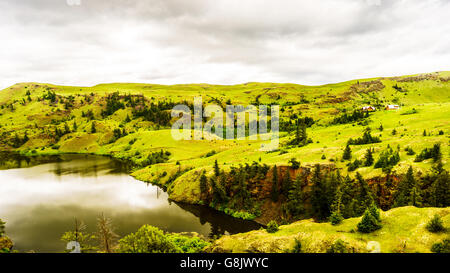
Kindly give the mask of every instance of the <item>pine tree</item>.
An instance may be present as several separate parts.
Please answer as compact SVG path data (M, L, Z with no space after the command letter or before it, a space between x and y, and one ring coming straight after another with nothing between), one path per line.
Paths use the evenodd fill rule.
M304 180L305 176L303 172L302 174L298 175L295 180L293 184L292 182L291 189L289 190L287 207L289 213L293 216L297 216L304 212L303 202L304 200L304 196L302 188L303 178Z
M77 124L75 120L74 119L73 126L73 131L76 132L78 127L77 128Z
M208 191L208 183L207 178L205 174L205 172L204 170L200 178L200 190L202 194L206 194Z
M359 172L356 173L356 177L358 188L358 194L356 198L359 204L359 209L358 207L357 212L360 216L363 212L365 208L370 206L374 201L373 194L369 187L369 186L362 176Z
M445 207L450 206L450 176L448 172L449 171L443 171L439 174L438 174L432 185L433 190L434 202L434 206L439 207Z
M218 177L220 173L220 169L218 163L217 159L216 161L215 159L214 168L214 173L216 177Z
M421 204L421 193L420 188L417 181L414 176L413 168L410 166L406 174L399 184L397 191L394 196L394 207L407 206L407 205L420 206Z
M329 215L329 210L327 194L326 185L321 173L320 165L316 163L312 176L311 181L312 185L311 194L311 203L314 215L320 219L326 219Z
M64 126L65 134L69 134L70 133L70 129L67 123L64 123Z
M426 229L431 232L435 233L444 231L446 230L443 224L443 222L441 218L438 214L435 214L433 218L430 220L426 226Z
M96 127L95 122L92 122L91 127L91 133L96 133Z
M289 190L291 186L292 181L291 180L289 169L287 169L282 181L282 190L283 194L288 195Z
M366 209L362 218L361 222L358 223L357 228L359 232L365 233L369 233L379 229L382 227L380 222L378 209L377 209L374 205L367 209Z
M371 148L367 149L366 152L365 157L365 161L364 165L367 167L372 166L374 162L373 154Z
M273 168L272 182L272 186L271 195L272 201L277 202L278 200L279 195L278 178L278 174L277 167L275 164Z
M349 145L347 144L342 157L344 161L345 160L350 160L352 156L351 153L351 149Z
M344 220L342 213L342 192L340 187L338 187L338 189L336 191L335 199L332 205L332 211L329 219L332 225L336 225L342 222L343 218Z

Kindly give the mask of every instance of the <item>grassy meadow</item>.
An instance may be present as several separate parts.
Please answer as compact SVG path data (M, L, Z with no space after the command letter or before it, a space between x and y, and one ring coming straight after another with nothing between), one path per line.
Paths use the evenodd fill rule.
M368 180L385 176L384 169L371 166L358 166L354 171L347 168L353 159L363 160L368 149L372 150L375 162L389 146L399 152L399 161L390 169L390 174L401 176L412 166L415 174L425 174L432 171L435 162L430 157L417 163L415 158L423 150L440 143L442 168L449 170L450 164L450 71L397 77L363 79L318 86L309 86L286 83L249 83L234 85L191 84L169 85L125 83L100 84L92 87L62 86L43 83L19 83L0 91L0 150L17 152L31 156L70 153L84 153L106 155L132 162L136 165L131 174L139 180L160 185L167 189L170 199L180 202L207 205L201 187L202 176L213 177L215 162L223 173L253 162L263 165L288 167L293 157L305 168L312 168L317 164L329 166L352 179L359 173ZM340 226L333 226L329 223L317 223L310 219L284 225L275 234L267 234L264 230L224 237L210 246L211 251L245 252L249 251L286 252L297 238L303 239L307 252L322 252L328 247L317 242L331 242L341 238L356 250L364 252L365 244L372 240L379 241L384 252L427 252L433 242L446 236L429 234L422 227L435 212L441 214L447 227L449 223L448 209L404 207L382 212L384 228L366 236L352 230L360 218L346 218ZM200 95L204 104L232 105L280 105L280 124L288 124L298 118L311 117L315 122L305 130L310 141L305 145L291 145L295 135L295 124L280 132L280 147L277 151L266 152L259 150L264 140L174 140L171 135L170 125L175 119L163 123L162 118L170 112L170 107L163 108L162 103L190 103ZM365 132L380 138L381 142L351 146L352 160L343 160L342 155L349 139L358 139ZM370 112L368 117L340 124L333 122L336 118L369 105L376 107L376 111ZM262 207L262 214L274 207L281 212L282 200L276 204L268 199L255 197ZM156 107L155 113L140 115L139 111L151 105ZM168 155L163 160L149 161L153 156L162 151ZM385 110L385 105L400 105L399 110ZM271 215L267 216L259 222L267 224ZM110 102L112 94L117 94L117 101ZM414 154L407 152L408 147Z

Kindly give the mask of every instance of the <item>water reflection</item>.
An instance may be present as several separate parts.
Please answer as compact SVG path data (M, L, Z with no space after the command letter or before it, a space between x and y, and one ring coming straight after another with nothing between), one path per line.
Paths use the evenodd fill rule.
M233 218L205 207L173 203L167 200L167 194L157 187L136 180L125 173L130 168L125 163L105 157L78 155L68 155L52 157L39 157L27 158L2 154L0 160L0 167L17 168L0 171L0 218L7 221L7 233L15 243L15 248L22 251L33 250L40 252L59 252L64 250L64 245L59 239L62 233L71 229L74 217L82 220L88 225L88 231L94 231L98 214L104 213L113 219L117 234L123 236L135 231L143 224L150 224L171 232L187 232L194 231L206 236L242 232L258 228L258 224Z

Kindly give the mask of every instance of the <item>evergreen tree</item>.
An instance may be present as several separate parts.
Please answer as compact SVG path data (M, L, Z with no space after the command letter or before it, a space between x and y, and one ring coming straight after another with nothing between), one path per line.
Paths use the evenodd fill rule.
M282 181L282 191L284 195L288 195L290 187L291 187L291 183L292 183L290 175L289 169L287 169Z
M77 124L75 120L74 119L73 126L73 131L76 132L78 127L77 128Z
M342 193L342 213L344 218L348 218L358 216L356 211L356 207L357 203L354 197L355 197L356 193L356 186L354 181L347 175L344 179L342 185L341 189Z
M362 218L361 222L358 223L357 228L359 232L365 233L369 233L379 229L382 227L380 222L378 209L372 205L370 208L366 209Z
M96 127L95 122L92 122L91 127L91 133L96 133Z
M426 226L426 229L431 232L435 233L444 231L446 230L443 224L443 222L441 218L438 214L435 214L433 218L430 220Z
M215 159L214 168L214 173L216 177L218 177L220 173L220 169L218 163L217 159L216 161Z
M275 164L273 168L272 182L272 186L271 195L272 201L277 202L278 200L279 195L278 178L278 174L277 167Z
M314 215L320 219L326 219L329 215L329 210L326 186L323 178L321 172L320 165L316 163L312 176L311 181L312 185L311 194L311 203Z
M432 185L433 192L434 198L434 206L439 207L445 207L450 206L450 176L449 174L446 170L437 175Z
M294 158L293 158L289 160L290 165L291 163L291 168L295 170L300 168L300 162L298 161Z
M342 157L345 160L350 160L352 156L351 153L351 149L349 145L347 144Z
M297 216L304 212L303 201L304 203L304 196L302 188L303 179L305 179L305 176L303 172L302 174L298 175L297 176L289 191L288 197L287 208L289 213L293 216Z
M365 208L369 207L374 201L373 194L370 189L369 186L362 176L358 171L356 174L357 185L358 187L358 194L356 197L357 202L358 200L359 207L356 212L360 215L363 213L364 209Z
M372 165L374 162L373 154L371 149L370 148L366 150L365 159L365 163L363 164L367 167L372 166Z
M343 206L342 203L342 196L343 194L340 187L338 187L336 191L335 199L332 205L330 219L329 219L332 225L336 225L342 222L343 218L342 211Z
M407 205L420 206L421 204L421 193L420 188L416 179L415 179L412 166L410 166L406 174L400 182L397 191L394 196L394 207L407 206Z
M70 129L67 123L64 123L64 126L65 134L69 134L70 133Z
M207 178L205 174L205 171L203 171L201 176L200 179L200 190L202 195L207 194L208 190L208 183Z

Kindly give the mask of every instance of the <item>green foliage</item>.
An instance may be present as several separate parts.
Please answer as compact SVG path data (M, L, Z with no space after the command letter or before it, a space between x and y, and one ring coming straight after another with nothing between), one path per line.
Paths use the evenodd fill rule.
M450 176L447 170L440 170L439 172L431 177L432 183L432 190L433 194L434 202L432 202L434 206L439 207L445 207L450 206Z
M64 233L61 237L61 241L65 242L66 244L73 241L77 242L80 244L81 252L83 253L87 253L92 252L97 250L97 247L95 246L95 242L98 238L93 234L80 231L76 232L77 231L69 231ZM64 251L69 252L73 250L67 250L67 249Z
M337 211L333 211L330 216L329 219L332 225L337 225L341 223L344 219L341 213Z
M168 161L171 154L169 151L163 151L162 149L158 152L153 152L149 154L145 160L141 162L141 166L147 166L156 164L163 163Z
M372 166L372 165L374 162L373 154L372 149L370 149L370 148L366 150L364 165L365 166L367 167Z
M420 154L417 155L414 161L417 162L421 162L427 159L431 159L432 158L434 162L438 162L442 157L441 147L439 143L435 143L432 148L426 148L422 150Z
M91 125L91 133L93 133L93 134L97 132L96 127L96 126L95 122L92 122Z
M388 145L387 149L382 152L381 153L378 160L377 161L374 166L374 168L382 168L383 170L391 168L398 164L400 160L400 156L398 151L399 150L395 151L389 146Z
M119 240L118 252L123 253L176 253L182 250L176 245L174 241L161 230L155 227L148 225L144 225L136 232L128 235Z
M125 107L124 103L120 101L119 93L117 92L112 93L114 94L109 94L106 98L106 109L102 111L102 116L105 117L106 117L113 114L115 112L120 109L124 109Z
M269 233L274 233L278 231L279 229L279 227L276 221L273 220L269 222L266 228L266 231Z
M295 180L292 184L288 194L288 199L286 204L285 207L287 214L295 217L303 213L304 213L304 201L303 184L307 182L306 179L307 179L306 175L303 172L297 176Z
M312 185L311 192L311 202L313 213L320 219L327 219L329 212L328 200L326 194L327 190L325 181L322 176L320 166L319 164L316 164L314 168L311 180Z
M215 160L214 165L214 174L217 178L220 174L220 169L218 163L218 162L219 161Z
M397 190L394 196L394 207L405 206L407 205L418 206L422 205L421 190L416 179L415 179L413 171L412 166L410 166L406 174L400 182L398 186Z
M365 212L362 218L361 222L358 223L357 228L359 232L366 233L370 233L379 229L382 227L379 213L378 208L376 208L375 204L372 204Z
M445 231L446 229L443 224L443 222L440 216L436 214L435 214L433 218L427 223L426 228L429 231L434 233L441 232Z
M276 202L278 201L279 193L279 189L278 172L277 167L275 164L273 168L272 179L272 186L271 195L272 201Z
M343 193L340 186L336 189L335 199L332 205L332 212L329 218L330 221L332 225L337 225L341 223L344 218L342 214L343 205L342 202L342 197Z
M295 170L300 168L300 164L301 165L299 161L296 160L296 158L291 158L289 161L290 165L291 165L290 167Z
M204 170L200 178L200 190L202 194L207 194L208 192L208 180L205 174L205 172Z
M0 237L3 237L5 234L5 228L6 222L5 222L0 219Z
M176 252L187 253L198 253L202 252L204 248L208 246L209 244L208 242L198 237L193 236L193 237L184 236L179 234L173 233L175 234L170 234L166 235L170 241L172 241L179 250Z
M450 238L446 238L448 239L445 239L441 242L436 243L432 245L431 250L432 252L437 253L450 253Z
M369 117L369 113L367 111L355 110L350 114L345 113L333 119L332 124L343 124L350 123L362 120Z
M348 248L348 243L347 243L340 239L338 239L328 248L326 252L329 253L350 253L350 251Z
M349 144L347 144L342 157L345 160L350 160L352 156L351 153L352 152Z
M373 136L371 135L370 131L365 131L362 137L355 139L350 138L347 143L347 145L363 145L368 144L377 143L381 142L381 139L379 137Z
M291 249L290 253L303 253L302 249L302 245L300 240L296 239L295 238L294 246L292 250Z
M405 150L407 153L407 155L415 155L415 151L410 147L406 147L408 148L405 148Z
M362 164L362 162L360 160L356 159L348 165L348 171L350 172L354 171L359 168Z
M307 131L307 124L302 119L298 119L296 122L296 129L295 138L291 141L289 143L290 145L294 145L302 147L303 146L307 145L310 141L308 140Z

